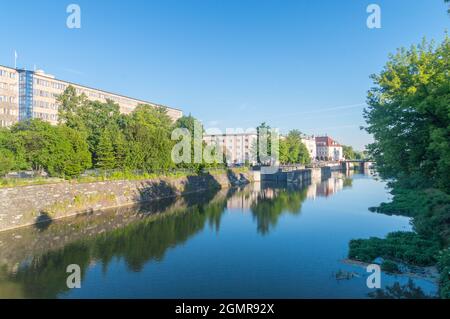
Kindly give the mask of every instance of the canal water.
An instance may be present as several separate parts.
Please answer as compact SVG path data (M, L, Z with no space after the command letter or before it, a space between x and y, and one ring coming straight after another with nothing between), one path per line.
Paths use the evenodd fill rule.
M392 295L408 297L434 296L437 292L437 286L432 280L413 276L381 274L381 289L368 289L366 282L368 275L365 266L346 262L349 240L358 238L381 237L392 231L411 231L410 218L372 213L367 209L390 199L385 183L371 175L334 173L329 179L302 186L270 185L252 184L242 188L200 193L176 199L168 199L143 206L89 214L47 224L0 233L0 298L372 298ZM67 265L78 264L81 270L81 288L71 290L67 286Z

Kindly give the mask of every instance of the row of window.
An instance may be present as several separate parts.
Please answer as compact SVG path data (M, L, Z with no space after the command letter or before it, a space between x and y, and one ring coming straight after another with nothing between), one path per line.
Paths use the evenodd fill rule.
M131 111L137 103L129 99L119 97L111 95L84 89L76 88L77 95L85 94L88 97L93 100L104 100L109 99L123 106L129 106ZM42 79L35 79L35 84L46 87L52 87L56 89L63 91L67 88L67 85L56 82L47 81ZM53 98L57 98L59 94L52 93L47 91L38 89L34 89L34 95L39 96Z
M14 121L9 121L0 119L0 127L8 127L14 124L16 122Z
M37 78L35 78L34 81L35 84L38 85L46 87L50 87L64 91L67 87L65 84L58 82L49 81Z
M34 107L38 107L48 109L58 110L58 105L56 103L44 102L46 101L33 100L33 105Z
M56 121L58 120L58 116L57 114L53 114L37 112L33 112L33 118L38 118L44 120L49 120Z
M0 89L8 90L12 91L16 91L17 87L15 84L10 84L2 82L0 82Z
M1 69L0 70L0 76L3 77L8 77L14 79L16 78L16 73L12 72L9 72L5 70Z
M58 94L52 93L47 91L36 89L34 89L33 92L34 95L37 96L45 97L50 98L57 98L58 96Z
M4 108L0 108L0 114L9 115L17 116L18 114L18 110L16 109Z
M16 103L17 99L15 97L7 96L0 95L0 102L3 102Z

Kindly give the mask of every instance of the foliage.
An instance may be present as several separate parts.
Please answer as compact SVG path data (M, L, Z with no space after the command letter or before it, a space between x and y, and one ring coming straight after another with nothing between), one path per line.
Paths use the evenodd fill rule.
M428 299L433 297L426 295L420 287L415 285L413 280L409 279L407 284L402 285L398 282L394 283L392 286L388 286L383 289L378 289L368 294L370 298L379 299Z
M438 268L440 272L441 276L440 277L440 294L441 298L450 299L450 248L444 249L446 250L441 251L438 257Z
M300 131L296 130L291 130L285 138L280 140L279 153L280 151L280 162L283 164L308 164L311 160L308 149L302 141L302 136Z
M383 177L413 180L414 187L437 187L447 192L450 191L450 127L450 75L448 71L450 67L450 40L446 34L444 41L436 47L433 43L429 44L424 40L421 45L413 46L408 50L401 48L395 55L391 55L387 64L380 74L372 76L375 86L368 92L368 108L365 112L365 118L368 125L366 131L373 135L375 142L368 146L369 155L376 161L378 170Z
M428 266L436 263L436 257L439 251L439 245L434 241L422 237L413 232L393 232L388 234L386 238L382 239L374 237L367 239L361 239L351 240L349 246L350 247L349 254L350 258L370 263L375 259L379 257L387 259L401 260L411 264L422 266Z
M386 260L382 262L381 267L382 270L387 272L394 273L398 273L399 271L398 265L394 262L390 260Z
M11 128L11 132L17 145L20 145L20 149L23 153L18 153L17 156L23 156L29 168L39 171L45 170L52 176L77 176L91 165L90 158L86 143L82 134L64 125L58 126L54 126L36 119L18 123Z
M115 166L115 154L113 145L110 134L107 129L101 134L97 148L97 160L96 167L103 169L113 169Z
M354 150L352 146L350 146L342 145L343 149L343 157L344 155L345 159L356 160L360 160L365 158L365 156L364 152L362 152Z
M9 172L15 167L14 154L10 151L6 149L0 149L0 176L3 176Z

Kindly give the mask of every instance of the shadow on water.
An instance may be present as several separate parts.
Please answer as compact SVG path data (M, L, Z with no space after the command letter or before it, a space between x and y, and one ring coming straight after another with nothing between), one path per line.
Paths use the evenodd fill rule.
M52 224L53 220L49 214L45 212L41 212L35 221L34 227L40 231L44 231Z
M206 174L199 178L188 178L185 187L186 192L180 198L166 196L176 193L174 187L163 181L145 185L140 193L141 199L147 199L158 194L164 199L148 202L138 207L119 209L109 213L92 213L88 215L53 223L44 217L37 234L29 230L23 230L23 242L33 242L33 248L24 244L16 249L11 246L20 244L20 240L10 239L11 249L7 252L0 252L0 261L11 260L10 265L0 266L0 296L7 294L6 289L10 286L19 287L25 298L54 298L69 291L66 285L67 274L66 267L71 264L78 264L84 277L90 265L101 264L103 271L107 271L113 260L123 260L130 271L141 272L147 263L162 261L168 250L186 242L208 226L218 232L224 212L234 198L239 205L247 205L256 222L257 233L265 235L275 228L279 219L283 214L300 214L303 203L308 196L325 196L340 189L335 183L306 186L296 185L265 184L257 189L252 185L240 188L220 189L220 184L210 175ZM199 184L206 185L209 191L203 192L189 192L198 188ZM242 176L238 176L231 172L228 176L229 180L242 180ZM5 238L0 236L0 242ZM18 255L14 260L13 254Z
M437 297L426 295L421 288L415 285L413 281L410 278L407 284L401 285L397 282L392 285L387 287L383 289L378 289L375 291L368 294L369 297L375 299L434 299Z
M19 284L23 287L24 297L33 298L55 298L59 294L69 290L66 285L66 266L72 264L79 264L83 279L87 269L91 263L101 263L104 271L106 271L113 258L123 259L129 270L136 272L141 271L146 263L153 261L162 261L167 250L183 243L200 231L208 224L215 229L219 228L221 217L226 207L227 199L233 192L229 190L220 191L217 189L206 192L187 194L177 200L173 198L166 198L158 201L148 202L137 209L140 219L125 226L105 233L99 228L99 234L92 238L79 240L66 245L61 249L53 250L23 262L13 271L8 270L4 267L0 269L0 294L5 285L1 278L6 278L9 283Z

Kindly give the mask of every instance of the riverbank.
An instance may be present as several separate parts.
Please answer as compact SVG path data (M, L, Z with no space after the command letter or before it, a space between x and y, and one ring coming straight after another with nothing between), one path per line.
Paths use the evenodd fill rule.
M440 298L450 299L450 250L449 245L450 225L448 221L450 217L450 196L444 192L436 189L415 190L394 188L392 203L383 203L378 207L373 207L369 210L377 213L389 215L399 215L411 217L414 232L396 232L390 233L384 238L353 239L349 245L349 258L360 262L371 263L378 258L383 258L382 269L398 271L398 262L421 267L437 267L440 273L439 283L440 291Z
M48 223L54 220L83 213L109 209L124 206L165 198L169 198L205 190L225 188L246 184L254 180L253 173L249 171L229 169L228 171L179 177L163 177L139 180L116 180L97 182L62 182L49 184L4 188L0 188L0 231L42 223Z

